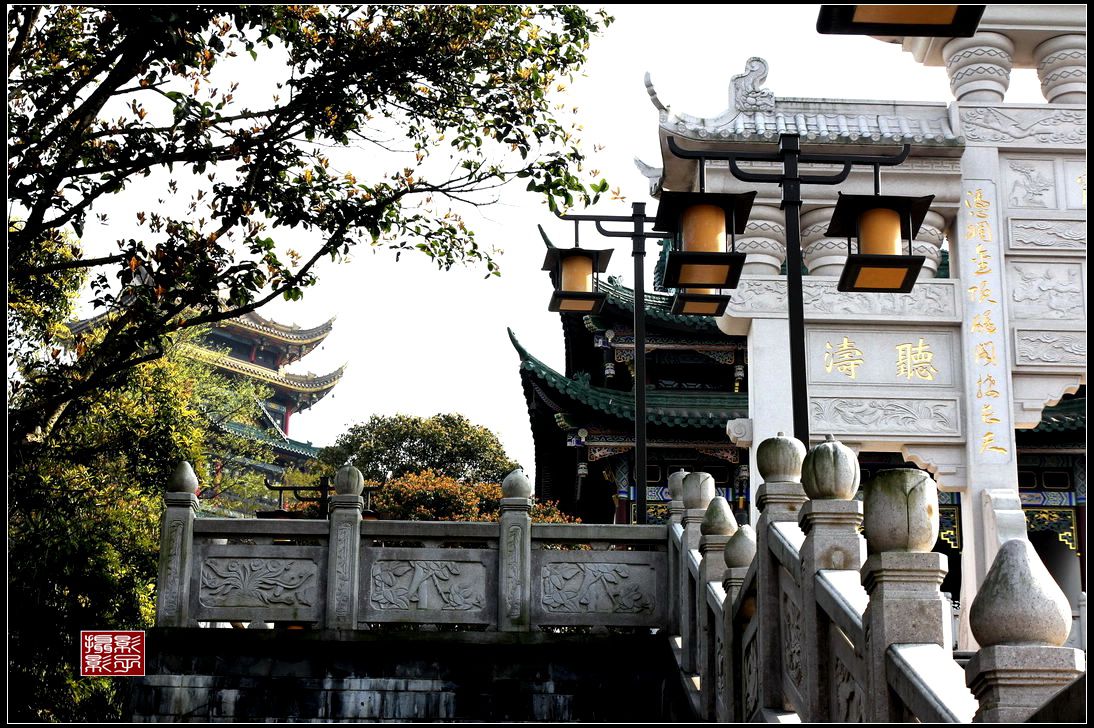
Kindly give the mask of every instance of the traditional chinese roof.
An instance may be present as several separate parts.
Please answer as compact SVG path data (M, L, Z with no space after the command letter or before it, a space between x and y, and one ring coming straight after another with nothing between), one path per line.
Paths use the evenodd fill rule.
M747 417L747 396L722 393L679 391L673 392L646 390L647 423L672 427L694 427L722 429L728 420ZM586 377L567 378L541 362L524 349L510 328L509 336L521 360L522 377L527 376L556 396L561 395L595 411L630 421L635 419L634 400L632 393L590 385Z
M295 374L274 370L191 344L182 344L186 354L200 360L214 365L222 369L254 378L272 385L277 389L289 392L318 394L322 396L336 385L344 373L345 365L330 373L319 376L312 374Z
M225 430L233 434L255 441L270 445L276 451L303 456L313 459L317 457L321 449L310 444L273 434L257 427L235 422L229 422L219 425Z
M961 148L964 142L951 127L947 104L936 103L798 98L776 98L771 91L761 87L767 76L768 64L763 58L753 57L748 60L745 72L732 78L728 108L716 117L700 117L675 112L660 99L649 74L644 78L652 104L658 109L662 136L671 135L694 141L772 143L783 133L798 134L803 144L874 144L890 146L907 142L922 146Z
M1086 420L1086 400L1084 396L1062 400L1058 404L1046 407L1043 411L1041 422L1032 430L1036 432L1052 432L1085 430Z
M316 327L303 329L295 325L280 324L265 318L254 312L249 312L238 317L221 322L219 326L229 329L236 329L247 332L260 334L265 337L293 344L317 344L328 336L333 327L334 317Z

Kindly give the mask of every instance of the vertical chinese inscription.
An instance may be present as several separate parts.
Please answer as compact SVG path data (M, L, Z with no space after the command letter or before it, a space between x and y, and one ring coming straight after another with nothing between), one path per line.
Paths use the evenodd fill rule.
M966 323L969 336L966 348L967 366L971 373L969 381L975 384L975 400L970 407L973 420L970 430L971 443L977 456L987 461L1005 462L1010 460L1010 429L1003 419L1010 410L1005 393L1008 382L1004 350L1002 318L997 292L1002 290L1001 265L998 242L994 234L993 187L987 183L966 191L964 202L964 259L962 268L968 283L966 290L968 303ZM1028 189L1022 191L1029 198Z

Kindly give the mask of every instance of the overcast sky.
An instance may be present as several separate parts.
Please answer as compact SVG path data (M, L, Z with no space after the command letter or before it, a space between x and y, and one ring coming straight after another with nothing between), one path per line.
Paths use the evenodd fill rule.
M534 468L533 443L518 371L518 358L505 332L511 326L526 349L556 369L564 367L560 316L546 311L551 289L547 274L540 270L545 250L535 226L540 222L560 245L571 242L571 226L554 219L539 198L514 183L498 204L465 215L482 245L500 247L501 278L484 279L484 268L439 270L424 256L407 253L398 264L388 250L355 252L347 264L320 264L318 285L306 290L302 302L273 302L258 313L281 322L310 326L338 316L327 342L288 371L324 373L348 362L342 382L315 407L291 418L291 437L327 446L349 426L374 414L459 412L498 434L507 450L532 475ZM945 69L924 67L897 46L864 37L822 36L814 31L819 6L659 5L607 6L617 22L592 43L584 76L569 87L570 101L577 106L588 147L602 145L592 164L627 198L624 202L601 201L595 213L628 214L631 201L647 201L650 215L657 207L632 160L635 156L661 167L656 114L643 84L643 73L650 71L661 100L678 112L712 117L727 109L731 76L744 72L747 58L760 55L770 63L766 86L778 97L951 101ZM581 240L588 247L617 247L609 271L632 281L629 240L601 238L590 229ZM1035 73L1016 70L1006 101L1042 101Z

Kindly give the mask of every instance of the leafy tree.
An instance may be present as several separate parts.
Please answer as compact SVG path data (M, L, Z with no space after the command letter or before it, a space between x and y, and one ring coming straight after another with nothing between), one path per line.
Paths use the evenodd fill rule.
M427 470L462 481L486 481L499 483L517 464L509 459L496 435L486 428L472 423L461 414L438 414L428 418L404 415L385 416L374 415L368 421L353 426L320 454L320 459L334 468L349 463L360 469L366 480L381 481Z
M445 269L458 262L481 262L492 275L498 267L451 206L484 202L473 194L521 177L553 207L591 201L608 187L605 181L584 183L576 176L584 159L571 116L559 114L554 95L582 63L589 39L612 20L575 6L455 5L281 6L13 6L8 15L8 196L10 284L26 297L48 288L51 276L88 274L98 308L115 312L105 337L67 357L46 358L9 411L9 444L13 452L41 441L77 409L70 403L123 382L131 369L163 355L177 331L251 312L277 296L296 300L316 280L314 265L326 256L337 259L358 244L421 251ZM116 208L134 213L139 234L119 240L100 225ZM67 229L77 236L60 244Z
M162 508L162 493L175 464L182 458L193 462L203 485L209 486L212 457L230 455L260 459L270 454L257 444L217 430L216 418L254 416L256 389L225 380L207 365L188 358L176 346L160 359L134 368L124 386L82 398L81 405L53 429L51 438L9 463L9 716L17 720L101 721L121 718L116 681L78 677L78 641L80 629L143 628L152 625L159 545L158 521ZM230 507L242 484L225 482L216 501ZM89 340L104 334L102 330L88 333Z
M495 521L499 518L501 491L500 484L462 481L426 470L425 472L409 474L391 480L378 489L373 496L373 505L380 517L393 520L488 521ZM561 512L555 502L537 502L533 504L531 514L533 521L552 523L573 523L576 519Z

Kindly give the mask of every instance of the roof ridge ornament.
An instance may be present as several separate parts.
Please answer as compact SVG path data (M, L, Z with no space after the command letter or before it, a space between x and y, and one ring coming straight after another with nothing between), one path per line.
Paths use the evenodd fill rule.
M758 57L750 57L745 65L745 72L732 77L731 84L730 105L736 112L749 111L772 111L775 107L775 97L772 91L762 87L767 78L769 65L765 59Z

